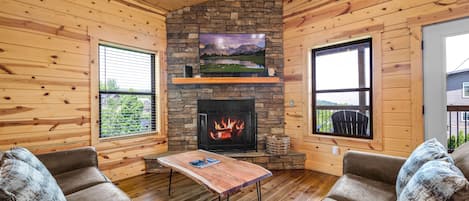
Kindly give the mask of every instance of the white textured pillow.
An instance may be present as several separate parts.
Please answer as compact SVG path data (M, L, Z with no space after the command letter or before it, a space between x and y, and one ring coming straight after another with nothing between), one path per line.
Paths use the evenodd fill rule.
M28 150L26 148L20 147L16 147L4 153L6 158L7 158L19 160L26 163L34 168L40 172L45 176L48 177L53 177L41 161L33 154Z
M412 153L403 165L400 170L397 177L396 185L396 189L397 197L399 197L402 191L406 186L411 179L414 174L426 163L430 161L437 160L443 160L453 164L455 163L443 145L434 138L429 140L428 140L417 147Z
M35 200L60 201L66 201L65 196L53 178L51 179L45 176L33 167L22 161L14 159L5 159L1 162L0 171L0 198L7 200L14 200L18 201Z
M414 175L403 190L398 199L398 201L434 201L449 200L454 193L460 189L468 187L469 183L460 170L453 164L445 161L436 160L425 163Z

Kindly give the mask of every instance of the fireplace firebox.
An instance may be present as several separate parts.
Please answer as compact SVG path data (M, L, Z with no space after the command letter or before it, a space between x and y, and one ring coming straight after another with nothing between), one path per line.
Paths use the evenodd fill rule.
M257 150L257 122L255 108L255 99L247 99L245 100L198 100L198 148L211 151L232 151L236 150L240 151Z

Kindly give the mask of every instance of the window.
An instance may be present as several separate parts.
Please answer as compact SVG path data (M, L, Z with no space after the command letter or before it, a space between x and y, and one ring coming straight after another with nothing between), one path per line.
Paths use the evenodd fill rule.
M463 98L469 98L469 82L463 82L462 91Z
M144 51L138 51L100 44L99 47L99 90L100 106L99 110L100 118L100 138L124 136L149 133L156 130L156 110L155 103L156 99L155 86L155 55Z
M365 39L347 43L314 49L312 52L312 110L314 133L319 134L373 139L372 138L372 95L371 82L372 78L371 71L372 67L371 54L371 39Z
M469 112L461 112L461 121L469 121Z

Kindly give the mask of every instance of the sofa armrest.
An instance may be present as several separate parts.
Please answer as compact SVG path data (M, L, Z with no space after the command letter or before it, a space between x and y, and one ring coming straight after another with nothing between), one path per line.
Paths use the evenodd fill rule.
M52 175L56 175L73 170L82 168L87 167L97 167L98 164L96 151L94 147L85 147L69 150L54 152L45 154L37 155L37 157L46 167L50 171Z
M350 151L345 154L343 161L343 174L352 174L364 177L370 179L384 182L390 184L395 185L398 173L401 167L406 160L406 158L363 152L354 151Z

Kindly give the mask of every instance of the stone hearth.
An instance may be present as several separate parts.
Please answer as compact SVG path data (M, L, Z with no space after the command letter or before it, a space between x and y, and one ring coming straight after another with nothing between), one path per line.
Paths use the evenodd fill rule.
M253 152L235 153L221 153L224 155L241 160L253 163L261 166L270 170L276 170L299 169L304 169L305 165L306 155L302 153L291 151L286 155L270 155L263 151L259 152ZM157 162L157 158L173 154L181 153L181 151L172 151L161 154L149 155L144 157L146 166L147 173L158 173L169 172L169 169L162 166Z
M258 152L236 153L225 153L224 155L241 160L257 164L270 170L274 170L297 169L304 169L305 166L306 154L297 152L291 151L286 155L271 155L264 152Z

